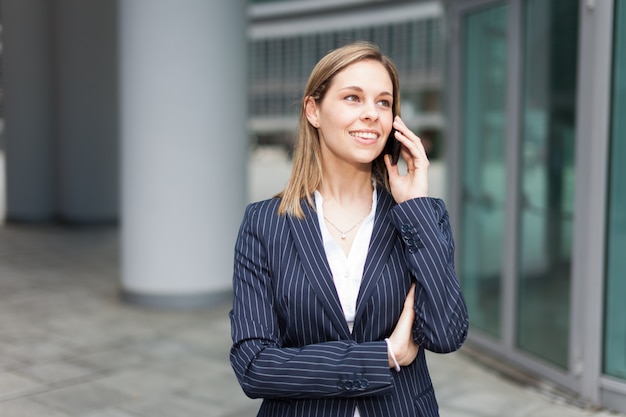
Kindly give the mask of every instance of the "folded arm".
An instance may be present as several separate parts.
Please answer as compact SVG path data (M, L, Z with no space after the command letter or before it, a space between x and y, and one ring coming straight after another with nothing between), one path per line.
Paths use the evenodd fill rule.
M467 336L469 323L467 309L454 266L454 244L446 208L442 200L431 198L416 198L397 205L392 212L393 221L404 242L406 257L413 275L416 279L415 308L416 318L413 331L414 342L427 349L439 353L451 352L460 348Z

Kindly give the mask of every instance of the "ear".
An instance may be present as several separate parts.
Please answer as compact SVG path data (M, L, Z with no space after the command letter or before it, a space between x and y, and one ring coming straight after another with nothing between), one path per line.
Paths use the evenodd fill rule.
M304 106L305 106L305 114L310 124L316 128L320 127L319 126L319 118L318 107L316 102L313 97L310 96L306 98Z

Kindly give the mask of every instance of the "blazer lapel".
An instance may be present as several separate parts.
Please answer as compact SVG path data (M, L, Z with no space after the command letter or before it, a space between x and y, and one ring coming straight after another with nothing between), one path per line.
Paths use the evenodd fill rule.
M389 212L395 203L392 196L385 190L379 187L378 194L377 211L375 217L374 226L365 264L363 276L357 301L357 307L355 319L355 324L359 321L364 311L365 306L368 300L375 288L377 283L381 276L382 270L388 258L395 241L391 236L395 236L394 227L389 218Z
M340 302L326 256L316 213L310 205L303 201L302 206L305 216L303 220L288 216L293 238L308 280L316 293L328 316L338 330L342 338L351 338Z

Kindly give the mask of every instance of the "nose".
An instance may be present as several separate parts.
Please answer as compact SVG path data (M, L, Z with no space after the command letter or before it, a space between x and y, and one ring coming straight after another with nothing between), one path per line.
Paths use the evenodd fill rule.
M361 117L364 120L370 120L374 121L378 119L379 117L379 113L375 103L371 103L365 105L362 112Z

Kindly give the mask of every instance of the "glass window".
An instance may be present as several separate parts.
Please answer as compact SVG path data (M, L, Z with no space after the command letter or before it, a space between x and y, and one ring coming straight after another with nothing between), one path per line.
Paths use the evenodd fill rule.
M613 96L613 105L610 172L607 256L606 311L606 318L604 372L615 377L626 379L626 302L626 280L623 275L626 268L626 258L623 253L626 245L626 166L623 162L626 157L626 120L624 116L626 112L626 3L622 1L615 4L616 11L614 55Z
M565 0L527 0L524 4L523 86L522 97L520 160L520 215L517 334L517 345L525 351L563 368L567 368L569 351L570 291L574 189L574 154L575 140L578 19L579 1Z
M500 285L503 263L503 231L505 215L506 166L505 161L505 136L507 37L507 6L499 5L467 14L464 24L464 78L462 134L463 140L462 179L463 183L461 252L460 269L472 326L495 336L500 336Z

